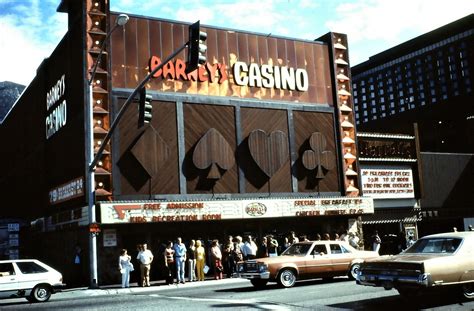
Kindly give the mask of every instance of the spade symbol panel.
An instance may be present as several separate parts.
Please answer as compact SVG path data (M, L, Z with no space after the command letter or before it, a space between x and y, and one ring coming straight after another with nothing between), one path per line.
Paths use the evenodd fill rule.
M235 164L234 153L231 147L227 141L217 129L211 128L203 135L196 145L193 154L193 162L196 167L203 170L210 168L206 178L211 179L220 179L222 176L219 168L222 170L229 170Z

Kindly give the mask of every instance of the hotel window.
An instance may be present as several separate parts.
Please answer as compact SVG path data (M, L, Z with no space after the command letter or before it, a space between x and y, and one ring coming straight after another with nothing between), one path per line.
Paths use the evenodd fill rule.
M370 95L371 98L375 98L375 93L373 92L371 92Z
M403 90L401 90L400 89L399 94L400 97L404 96L404 94Z
M369 113L365 110L364 112L363 110L363 116L367 116L368 114Z
M405 108L404 107L400 107L400 112L404 112L405 110Z
M368 122L368 118L364 118L364 121L365 123Z
M373 115L372 118L372 120L377 120L377 116L375 115Z
M391 102L390 105L391 108L394 108L395 106L394 102Z
M385 101L384 97L380 97L380 99L379 99L381 103L384 103Z
M357 106L358 102L358 98L354 98L354 104L356 104Z
M373 108L372 109L372 114L375 114L377 111L375 107Z
M366 90L365 87L362 87L361 89L361 93L364 94L365 94Z
M386 118L386 113L384 111L382 114L383 119L385 116Z
M366 95L363 95L362 98L363 101L366 101Z
M366 109L367 107L367 103L364 102L362 106L363 106L363 109Z

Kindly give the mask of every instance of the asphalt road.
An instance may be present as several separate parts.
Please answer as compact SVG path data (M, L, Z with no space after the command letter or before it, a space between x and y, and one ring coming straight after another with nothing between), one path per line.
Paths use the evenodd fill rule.
M345 278L336 278L330 281L316 280L297 283L295 287L288 289L284 289L271 284L262 290L255 290L247 280L233 279L218 281L207 281L203 283L191 283L169 286L164 285L147 288L133 288L129 290L116 289L98 290L77 290L60 293L53 296L49 302L40 304L30 304L24 299L0 300L0 310L385 310L401 310L405 311L425 309L434 310L474 310L474 301L467 302L460 299L455 293L449 292L425 296L417 301L404 301L395 290L384 291L384 289L359 286Z

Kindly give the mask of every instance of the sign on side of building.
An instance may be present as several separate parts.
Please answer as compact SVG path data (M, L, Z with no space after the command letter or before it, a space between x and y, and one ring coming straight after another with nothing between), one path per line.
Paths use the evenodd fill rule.
M410 166L365 166L361 168L361 178L362 188L364 196L370 197L376 199L390 199L415 198L413 175L412 170Z
M213 201L193 202L158 202L146 203L142 202L134 203L100 203L101 220L103 224L128 223L163 222L196 221L203 221L227 219L241 219L287 217L333 216L369 214L375 212L372 198L358 197L341 197L339 198L318 198L296 199L270 199Z

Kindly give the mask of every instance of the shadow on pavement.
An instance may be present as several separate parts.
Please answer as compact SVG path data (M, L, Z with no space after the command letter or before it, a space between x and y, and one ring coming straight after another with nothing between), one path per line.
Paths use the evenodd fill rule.
M403 298L402 296L398 295L386 297L375 298L336 304L328 305L330 307L357 310L394 310L401 310L406 311L426 309L437 308L441 308L444 306L458 304L461 308L467 301L463 300L456 291L449 290L447 291L439 291L411 298Z
M244 286L245 287L237 287L214 290L217 292L249 292L267 290L284 289L275 282L268 283L265 287L261 288L255 288L248 280ZM356 282L345 278L335 278L333 279L321 279L305 280L299 281L295 284L293 288L322 284L336 283L345 282Z

